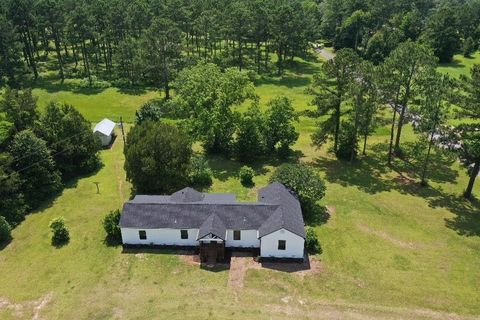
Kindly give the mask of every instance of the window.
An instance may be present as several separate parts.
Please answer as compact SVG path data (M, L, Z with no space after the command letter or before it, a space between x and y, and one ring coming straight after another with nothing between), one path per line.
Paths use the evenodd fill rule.
M146 240L147 238L146 231L144 230L140 230L139 233L139 238L142 240Z
M286 250L286 241L284 240L279 240L278 243L278 250Z
M239 230L234 230L233 233L233 239L236 240L241 240L241 231Z
M188 230L180 230L181 232L181 239L188 239Z

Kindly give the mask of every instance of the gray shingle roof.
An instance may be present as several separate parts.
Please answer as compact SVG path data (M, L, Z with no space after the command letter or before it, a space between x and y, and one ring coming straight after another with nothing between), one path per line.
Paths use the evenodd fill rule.
M259 202L265 202L276 203L280 206L276 211L259 229L259 238L283 228L304 238L305 238L305 230L301 207L296 195L282 184L274 181L273 183L259 190L258 196Z
M210 234L211 234L218 237L223 240L226 240L226 228L221 219L215 214L211 214L211 215L207 217L207 218L200 227L197 239L198 240Z
M203 200L204 196L204 194L199 192L192 188L188 187L173 193L170 197L170 199L174 202L199 202Z
M159 195L138 195L133 199L129 202L136 203L142 203L146 204L148 203L152 204L159 203L174 203L177 201L172 201L171 196ZM203 199L198 202L205 203L236 203L236 196L233 194L219 194L203 193ZM193 201L190 203L199 203Z
M210 221L219 225L210 228L237 230L259 230L260 237L283 228L305 238L304 224L300 204L294 195L280 183L274 183L259 190L259 202L252 203L236 202L234 194L215 194L201 193L191 188L186 188L175 193L171 196L151 196L139 195L124 205L120 222L120 226L126 228L143 228L147 229L168 228L178 229L199 228Z
M270 204L244 203L218 204L204 203L143 203L127 202L124 205L120 223L120 227L133 228L144 228L148 229L163 228L199 228L209 215L214 213L220 217L225 225L228 229L246 230L258 229L263 222L272 214L278 206Z

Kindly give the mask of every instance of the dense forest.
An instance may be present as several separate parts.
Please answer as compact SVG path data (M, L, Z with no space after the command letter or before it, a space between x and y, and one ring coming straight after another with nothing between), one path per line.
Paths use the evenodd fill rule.
M283 72L285 65L296 56L306 56L312 43L320 41L332 44L336 49L351 48L366 59L379 63L400 43L409 39L425 43L432 47L440 62L451 60L455 51L463 50L467 55L478 47L480 36L480 0L437 1L433 0L370 1L347 0L242 0L238 1L134 0L4 0L0 6L0 79L12 86L28 86L26 81L35 80L40 76L39 64L54 56L55 65L51 65L62 81L66 78L80 78L93 87L100 80L107 80L117 86L148 85L164 90L168 98L170 94L170 84L180 70L201 60L215 63L223 67L234 66L259 72Z

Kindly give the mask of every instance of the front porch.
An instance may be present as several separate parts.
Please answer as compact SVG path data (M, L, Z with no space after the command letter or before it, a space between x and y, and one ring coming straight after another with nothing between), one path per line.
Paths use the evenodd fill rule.
M203 240L198 242L200 242L199 246L200 250L199 251L200 261L204 263L213 264L217 262L224 262L225 258L225 241L207 241Z

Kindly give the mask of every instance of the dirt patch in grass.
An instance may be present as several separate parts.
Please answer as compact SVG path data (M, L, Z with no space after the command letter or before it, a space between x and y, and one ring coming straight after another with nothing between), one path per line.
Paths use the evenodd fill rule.
M413 179L407 176L401 175L394 179L395 182L404 185L412 185L416 183L415 179Z
M229 275L228 286L234 288L242 288L244 285L244 281L247 270L255 268L260 268L260 265L255 261L250 253L240 252L233 252L231 257Z
M270 314L279 314L293 318L331 319L379 320L384 319L396 320L411 319L438 320L448 319L455 320L468 320L479 319L476 317L466 316L427 309L409 308L391 307L369 304L356 304L340 302L312 301L287 296L280 299L281 303L264 305Z
M302 278L306 276L318 274L320 273L322 269L321 262L316 257L312 257L308 256L303 262L262 262L260 267L281 272L291 273Z
M195 266L200 266L200 264L201 264L199 255L194 252L195 251L180 250L175 252L179 257L181 261L183 261L185 264Z
M22 303L13 303L8 299L4 297L0 297L0 310L11 310L15 317L23 318L24 317L30 315L32 320L42 320L41 313L46 306L50 303L53 298L53 294L50 293L43 296L36 300L27 301Z
M335 214L336 214L336 207L334 206L325 206L326 209L328 214L331 216Z
M364 224L358 224L357 227L362 231L366 233L374 235L394 244L395 245L402 248L413 249L417 249L421 246L420 245L416 243L403 241L396 238L383 231L373 229L368 226Z
M228 283L229 287L238 288L243 287L246 273L249 269L267 269L280 272L290 273L303 278L306 276L312 275L320 273L322 269L321 262L315 257L309 257L303 262L281 262L279 261L257 262L250 253L239 252L237 253L233 253L231 258Z

